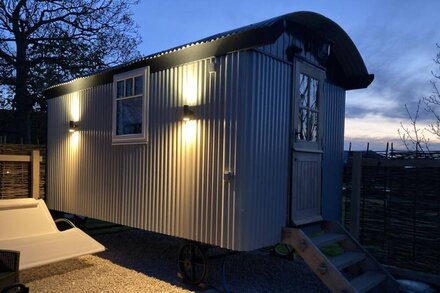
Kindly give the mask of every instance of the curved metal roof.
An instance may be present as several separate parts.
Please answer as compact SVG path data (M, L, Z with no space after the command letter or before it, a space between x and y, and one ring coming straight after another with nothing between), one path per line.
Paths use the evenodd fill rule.
M346 89L366 88L372 81L375 75L369 74L362 58L354 43L343 29L333 21L317 13L311 12L294 12L257 23L214 35L197 41L136 59L132 61L113 67L101 70L89 75L81 77L59 84L50 87L44 91L45 97L50 98L74 91L84 89L89 87L112 82L113 75L122 72L145 66L150 66L150 71L154 72L180 64L214 56L218 56L233 51L253 48L272 43L284 32L294 33L294 28L289 23L298 24L307 28L332 42L331 57L335 60L338 73L338 82Z

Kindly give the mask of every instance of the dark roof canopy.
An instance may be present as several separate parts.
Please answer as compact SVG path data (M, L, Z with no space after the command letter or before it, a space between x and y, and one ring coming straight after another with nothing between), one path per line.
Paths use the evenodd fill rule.
M372 81L375 75L369 74L361 56L355 45L345 31L333 21L319 14L311 12L295 12L254 24L211 36L195 42L187 44L154 54L143 57L121 65L99 71L93 74L50 87L43 92L47 98L51 98L82 89L112 82L114 74L150 65L150 72L156 72L180 64L214 56L219 56L233 51L253 48L272 43L284 32L294 34L299 25L319 35L332 43L331 58L337 71L338 78L337 82L347 90L351 89L366 88Z

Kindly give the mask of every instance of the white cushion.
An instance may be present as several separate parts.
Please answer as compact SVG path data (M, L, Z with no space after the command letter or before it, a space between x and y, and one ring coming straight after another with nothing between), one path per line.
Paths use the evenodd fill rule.
M23 199L0 200L0 249L13 250L20 251L20 270L51 263L71 258L103 251L106 249L103 246L78 228L74 228L61 232L57 229L56 225L44 201L25 198Z
M104 246L103 246L78 228L73 228L65 231L37 236L5 240L0 241L0 249L16 250L20 251L20 262L19 269L22 270L29 268L64 260L75 257L100 252L105 250Z
M36 207L37 206L39 202L35 199L31 198L22 198L18 199L4 199L0 200L0 211L3 210L13 209L26 208Z
M0 210L0 240L35 236L50 233L59 232L48 209L44 201L24 198L22 199L0 200L0 204L6 209ZM6 204L2 202L6 200Z

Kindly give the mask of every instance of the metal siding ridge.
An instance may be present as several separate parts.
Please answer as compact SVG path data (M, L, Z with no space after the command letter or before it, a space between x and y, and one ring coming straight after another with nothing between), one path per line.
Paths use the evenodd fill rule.
M205 242L229 248L241 247L235 235L236 207L234 186L223 183L223 171L227 168L234 172L236 167L237 113L236 106L241 98L237 78L240 70L239 53L215 58L219 65L216 74L207 73L208 60L151 74L150 79L149 143L145 145L111 145L111 127L106 120L111 119L112 98L112 83L78 92L49 101L50 112L49 151L49 196L48 201L53 208L144 229ZM183 74L188 74L188 68L192 68L199 84L197 91L200 117L196 124L196 140L185 146L180 118L180 108L184 103L182 93ZM71 103L74 98L79 100L81 113L78 147L75 151L71 146L72 138L67 132Z

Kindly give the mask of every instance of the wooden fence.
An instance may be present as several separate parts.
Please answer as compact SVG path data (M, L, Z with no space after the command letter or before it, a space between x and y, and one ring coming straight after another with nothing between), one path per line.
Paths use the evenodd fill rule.
M436 158L416 158L409 156L391 157L393 158L381 157L374 153L374 157L368 156L364 153L351 153L347 162L344 174L344 223L359 240L381 263L393 266L435 274L440 274L440 268L438 264L440 260L440 160Z
M4 144L0 144L0 199L19 198L24 197L45 198L45 186L46 178L45 173L46 159L45 146L41 145L26 145Z

